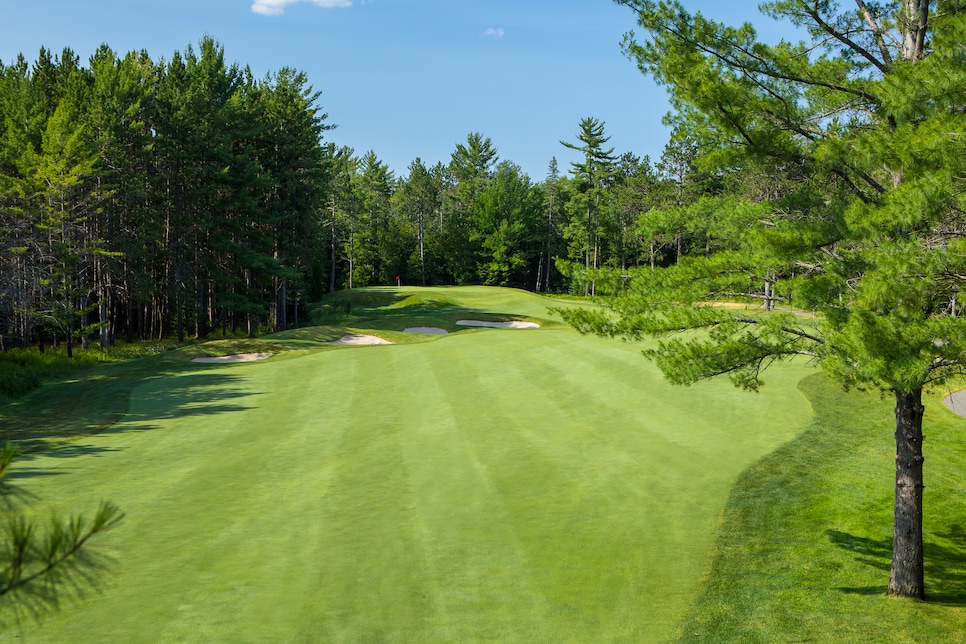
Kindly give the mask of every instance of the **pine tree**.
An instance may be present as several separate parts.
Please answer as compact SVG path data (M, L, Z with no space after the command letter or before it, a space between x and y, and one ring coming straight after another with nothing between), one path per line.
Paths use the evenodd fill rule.
M785 0L766 5L766 12L807 28L811 41L770 46L760 42L750 25L732 29L687 12L678 3L626 0L651 38L643 43L629 37L624 48L640 67L670 89L677 122L712 148L719 168L766 161L773 169L798 167L814 178L794 193L772 202L728 204L728 209L746 218L720 229L731 239L728 249L707 257L689 257L678 266L635 280L633 294L614 303L621 320L577 314L573 321L585 330L634 336L704 328L706 334L668 340L648 352L672 382L684 383L725 374L741 387L758 388L761 371L774 361L797 355L811 356L843 385L879 387L895 396L896 479L894 537L889 594L920 598L925 597L922 524L922 389L962 372L966 359L966 323L953 313L962 295L966 253L963 244L963 107L966 103L966 75L961 64L965 16L955 5L936 15L925 1L909 0L840 13L834 5ZM767 274L774 297L815 313L816 321L785 311L757 317L701 304L748 293Z
M580 121L580 131L577 136L579 144L560 141L563 146L583 153L584 161L571 163L573 173L580 183L579 209L584 212L585 220L582 225L586 236L584 247L584 262L586 271L595 270L600 266L601 254L601 215L605 208L604 201L607 195L607 189L613 177L616 159L613 155L614 148L604 149L604 145L609 141L610 137L604 135L604 123L593 117L587 117ZM596 282L592 279L584 281L584 295L594 295L596 290Z

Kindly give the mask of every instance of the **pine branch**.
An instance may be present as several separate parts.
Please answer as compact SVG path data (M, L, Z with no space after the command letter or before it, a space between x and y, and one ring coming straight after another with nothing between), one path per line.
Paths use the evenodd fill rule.
M101 505L90 526L85 529L83 517L73 517L65 524L54 522L45 542L41 545L36 544L34 537L36 533L33 525L28 523L21 517L15 518L8 530L10 540L14 545L14 554L2 576L6 578L6 582L0 589L0 597L24 588L51 574L72 562L88 541L96 535L117 526L125 516L116 505L106 502ZM31 573L24 575L24 571L29 565L32 554L44 563Z
M865 59L879 70L883 74L887 73L889 69L889 65L873 56L869 51L840 32L830 25L819 13L817 0L815 0L810 8L803 4L804 11L822 30L834 39L838 41ZM856 0L863 8L862 0Z

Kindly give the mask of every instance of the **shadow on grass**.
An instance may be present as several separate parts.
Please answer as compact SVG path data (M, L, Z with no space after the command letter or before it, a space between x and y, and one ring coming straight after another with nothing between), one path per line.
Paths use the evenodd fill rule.
M12 481L45 477L60 476L68 473L46 469L39 469L16 467L15 469L11 469L9 473L5 476L5 480Z
M0 443L13 442L24 459L34 452L44 451L45 455L67 458L95 453L103 448L75 444L70 442L77 437L116 432L148 431L158 427L153 421L188 416L206 416L245 410L251 407L234 402L254 394L231 387L240 378L229 374L200 371L197 364L147 358L129 362L104 365L70 381L46 385L16 402L0 408ZM168 378L180 374L185 374L170 381L172 386L139 398L136 406L131 404L131 395L135 388L156 379ZM129 422L117 425L122 418Z
M231 385L241 380L238 376L220 373L197 373L182 376L172 381L178 385L141 395L138 399L137 409L129 410L124 419L135 423L191 416L207 416L251 409L252 407L229 402L259 394L232 388ZM127 422L123 431L130 431Z
M927 538L924 549L927 601L950 606L966 606L966 530L961 526L952 526L947 532L935 534L947 544L941 544ZM856 554L855 560L861 563L886 572L891 568L892 543L890 539L872 539L830 529L827 534L832 544ZM884 595L887 591L887 585L863 587L840 587L839 590L845 593L863 595Z
M109 453L122 451L116 448L71 443L69 444L57 445L46 450L44 455L48 457L59 458L72 458L78 456L98 456ZM36 457L36 453L28 452L23 454L18 454L16 461L21 462L28 461ZM22 471L18 469L17 472Z
M338 322L345 325L383 330L402 331L405 327L420 326L437 326L445 328L451 332L466 331L467 327L456 326L456 321L464 319L472 319L497 322L521 319L521 316L513 313L467 307L446 296L445 291L435 290L423 293L410 291L397 292L390 287L372 289L341 291L331 297L349 305L350 314L339 316ZM332 324L335 320L320 317L312 319L318 324ZM541 318L541 326L553 324L549 319Z

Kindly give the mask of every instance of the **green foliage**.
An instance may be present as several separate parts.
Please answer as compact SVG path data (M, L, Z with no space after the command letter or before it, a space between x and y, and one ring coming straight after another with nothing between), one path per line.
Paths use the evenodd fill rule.
M819 330L803 335L792 329L783 342L761 321L743 322L746 330L711 334L704 346L693 340L665 343L654 354L679 382L728 372L728 357L739 372L754 363L750 377L737 379L744 386L757 386L757 373L771 349L781 356L789 346L803 352L802 339L814 341L810 350L842 383L911 391L934 379L947 378L963 360L962 319L949 315L962 286L953 276L962 273L957 179L962 155L949 154L949 142L962 124L953 117L966 85L951 81L948 58L958 45L942 36L958 19L937 20L934 49L915 65L894 55L877 66L858 44L879 42L856 15L843 14L818 27L831 5L809 9L796 3L775 3L769 11L815 28L813 37L825 39L831 29L856 27L855 40L841 42L817 57L802 56L806 44L763 45L749 25L733 29L688 13L677 3L623 2L634 8L651 37L645 43L629 37L624 48L646 71L668 86L676 103L675 121L689 132L705 132L704 143L728 151L730 161L762 168L766 158L777 168L803 165L816 178L832 179L824 187L811 180L792 191L753 203L746 196L705 198L642 214L640 232L646 239L676 228L704 241L705 260L692 260L666 277L643 275L633 283L641 289L639 323L647 327L656 315L669 320L667 308L721 299L762 298L766 309L776 300L819 312ZM859 105L874 105L889 116L859 120ZM702 350L717 357L704 370L694 364ZM635 301L617 305L623 314L635 314ZM696 328L707 328L703 312L692 321ZM822 114L825 120L805 126L811 114ZM748 351L739 350L735 342L748 344Z
M0 119L4 143L0 152L0 264L0 332L21 346L42 341L54 330L70 343L99 331L102 348L113 341L112 331L126 332L128 339L158 337L175 329L182 340L189 325L200 338L216 326L253 331L264 324L276 328L287 325L286 315L314 284L307 276L319 273L320 230L314 219L327 190L321 136L329 127L304 74L286 68L257 82L248 71L226 61L224 48L208 37L163 63L153 62L144 51L120 56L102 45L85 70L69 49L58 59L44 49L31 69L23 59L13 68L0 68Z
M504 161L498 166L495 174L478 197L474 210L474 229L470 237L480 243L480 261L478 265L478 273L483 285L510 286L526 286L525 268L529 265L534 253L533 243L539 235L538 228L540 204L540 196L531 184L528 176L522 173L519 167Z

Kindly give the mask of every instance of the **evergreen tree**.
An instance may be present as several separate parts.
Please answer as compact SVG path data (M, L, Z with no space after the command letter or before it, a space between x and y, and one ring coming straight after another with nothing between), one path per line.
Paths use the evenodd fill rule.
M584 212L585 219L581 223L586 239L583 245L584 264L586 271L595 270L601 265L601 216L605 208L604 201L607 195L607 189L613 177L616 159L613 155L614 148L604 149L604 145L609 141L610 137L604 135L604 123L593 117L588 117L581 120L577 144L560 141L565 147L581 152L585 158L580 162L572 162L572 172L580 183L579 202L574 209ZM586 279L584 283L584 295L595 295L596 284L593 279Z
M479 237L474 234L473 216L477 201L491 179L499 158L490 138L474 131L468 135L466 143L456 145L447 169L452 184L447 191L449 199L443 203L439 215L439 237L435 247L442 260L446 281L458 284L473 282L477 277L476 266L480 252Z
M244 244L247 250L270 252L271 260L243 267L248 281L257 276L259 264L270 276L273 294L272 326L276 331L288 327L289 299L295 299L294 313L297 321L298 302L302 295L320 297L320 290L309 287L291 288L301 284L301 273L320 261L316 249L320 233L315 220L325 197L326 159L321 143L324 132L332 128L324 122L327 117L318 106L319 93L312 89L305 74L289 68L284 68L255 85L257 107L256 120L262 125L257 130L255 145L261 183L259 187L260 204L257 212L264 221L265 229L260 231L262 238L270 240L271 249L257 245L255 231L250 232ZM247 296L258 298L255 292Z
M357 270L356 282L361 286L371 283L392 283L397 272L392 272L392 254L390 242L391 199L395 188L395 181L392 172L387 165L379 160L375 152L370 150L360 159L360 169L355 178L355 188L362 218L362 226L358 233L356 246L360 249L362 264Z
M543 185L542 201L544 222L535 288L535 292L550 292L551 272L554 259L559 251L562 204L561 192L559 183L560 179L557 160L553 157L548 166L548 173Z
M398 209L411 224L415 235L415 247L409 263L413 274L418 275L420 285L427 286L427 230L433 223L433 216L441 210L441 186L438 176L427 168L421 159L417 158L409 165L409 175L402 183L396 195Z
M651 38L647 41L626 40L625 49L641 68L669 88L677 122L713 146L718 167L740 167L747 160L766 162L773 169L800 167L817 178L781 200L742 205L745 224L722 227L755 252L726 251L682 261L680 265L635 281L633 294L615 303L620 321L578 314L574 321L584 329L635 336L704 328L706 334L668 340L647 353L674 383L727 374L738 386L757 388L761 370L776 360L797 355L812 356L844 386L872 386L891 393L895 399L896 474L893 554L888 593L917 598L925 597L922 524L922 389L960 372L966 359L966 325L954 312L962 291L965 255L962 243L963 107L966 103L966 75L960 62L966 18L956 5L935 14L926 1L906 0L842 13L832 4L781 0L764 6L768 13L807 28L810 41L769 46L759 41L750 25L732 29L686 11L678 3L626 0ZM774 291L764 296L816 312L815 322L789 311L756 316L701 304L747 292L765 274Z
M540 196L532 185L528 176L517 166L505 161L498 165L495 175L478 196L474 210L474 229L471 237L481 245L481 252L477 270L483 284L505 286L512 285L521 287L526 285L531 260L535 252L539 226Z
M94 148L97 152L96 174L100 196L99 207L93 215L93 224L111 251L96 255L94 268L101 348L112 342L119 328L123 327L129 341L145 335L144 325L137 322L138 301L149 301L154 293L152 268L161 226L158 214L150 205L149 177L152 167L152 135L150 125L153 116L156 67L145 53L131 53L121 58L105 45L99 48L90 61L91 93L85 116Z

